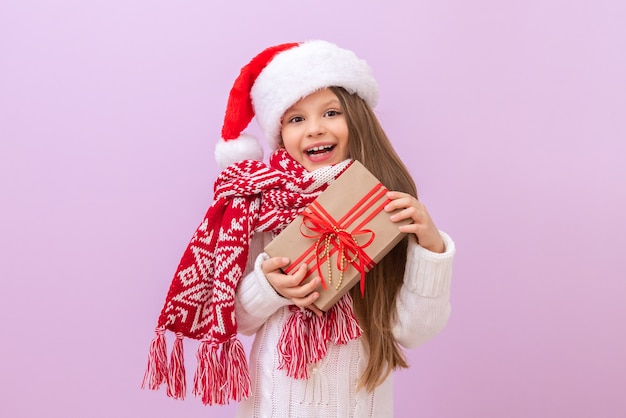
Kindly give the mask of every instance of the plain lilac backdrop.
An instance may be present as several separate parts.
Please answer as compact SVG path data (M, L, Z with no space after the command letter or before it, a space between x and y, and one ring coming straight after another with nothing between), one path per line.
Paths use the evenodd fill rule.
M227 95L240 67L264 47L287 41L324 38L356 51L370 63L380 84L379 118L417 180L421 195L439 227L453 235L458 247L452 296L453 314L447 328L433 341L409 353L411 368L396 375L397 417L626 417L625 249L626 221L626 4L623 0L431 1L349 1L312 4L282 1L63 1L3 0L0 4L0 276L1 284L0 417L231 417L235 406L207 408L191 396L184 403L167 398L164 393L139 390L149 343L170 279L186 244L211 201L216 168L211 153L221 127ZM193 372L194 343L185 346Z

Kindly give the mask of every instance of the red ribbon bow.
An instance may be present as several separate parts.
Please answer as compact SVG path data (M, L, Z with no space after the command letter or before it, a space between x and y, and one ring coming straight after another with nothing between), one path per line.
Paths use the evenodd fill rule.
M328 260L329 270L329 280L331 279L330 258L335 251L338 253L336 262L337 268L341 275L337 288L340 286L343 273L352 265L360 274L360 288L362 296L364 295L366 274L375 264L363 249L371 244L376 236L370 229L348 231L340 225L327 212L325 217L316 212L312 204L302 215L301 234L307 238L317 239L315 246L316 258L316 269L322 281L322 287L328 289L321 273L320 265L324 260ZM360 245L355 236L370 234L368 241ZM316 234L309 235L302 231L302 225Z

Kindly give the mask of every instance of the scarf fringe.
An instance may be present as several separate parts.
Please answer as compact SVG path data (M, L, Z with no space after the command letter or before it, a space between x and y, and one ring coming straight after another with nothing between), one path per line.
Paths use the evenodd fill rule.
M250 379L245 351L241 342L235 336L223 344L220 361L224 366L225 376L227 384L224 388L226 391L226 398L239 401L249 396L250 388Z
M224 395L225 378L223 366L219 360L219 348L217 344L204 338L200 343L197 354L198 363L196 373L194 377L194 385L193 394L200 399L205 405L222 404L228 403Z
M330 341L338 345L345 344L350 341L360 337L362 332L352 309L352 299L349 293L346 293L331 309L328 313L328 323L330 324L329 335Z
M328 322L325 316L319 317L311 311L292 306L291 313L285 322L278 342L279 358L279 370L284 370L288 376L297 379L306 379L310 378L309 366L321 360L326 354L328 350L328 339L329 335Z
M325 316L319 317L308 310L305 315L309 316L309 321L308 325L309 329L309 335L308 342L305 342L307 349L308 364L318 363L326 354L328 350L328 340L329 332L327 324L329 323Z
M318 362L327 355L329 341L340 346L360 337L362 332L352 309L352 300L349 294L345 294L325 315L319 317L311 311L294 306L290 307L291 313L284 323L278 343L279 359L278 370L284 370L288 376L297 379L309 379L310 375L309 366Z
M169 369L167 385L167 395L175 399L184 400L186 395L186 381L184 361L183 342L183 333L176 333L176 338L170 357Z
M245 351L242 343L235 336L220 345L205 338L200 343L197 354L198 363L194 379L193 395L201 399L205 405L222 404L228 404L231 399L238 402L248 397L250 392L250 379ZM167 383L167 395L175 399L184 400L186 396L186 374L184 362L183 333L177 333L168 364L165 333L165 327L158 327L156 331L156 335L150 346L148 363L142 384L142 389L158 390L163 383Z
M309 335L304 318L304 310L293 306L290 308L292 312L285 322L278 342L279 360L278 370L285 370L287 375L296 379L308 379L309 375L308 367L308 351L306 348Z
M168 373L165 331L165 327L157 327L155 331L156 335L150 345L147 367L146 369L141 387L145 389L146 387L151 390L157 390L167 379Z
M240 401L248 397L250 392L250 380L245 351L241 342L235 336L220 345L205 338L200 343L197 354L198 364L194 380L193 394L206 405L219 404L223 405L228 404L230 400Z

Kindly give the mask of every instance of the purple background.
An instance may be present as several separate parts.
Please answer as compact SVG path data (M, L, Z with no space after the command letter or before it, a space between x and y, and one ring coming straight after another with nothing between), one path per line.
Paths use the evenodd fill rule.
M212 183L217 173L211 152L221 128L227 94L241 66L266 46L287 41L324 38L354 50L370 63L380 84L381 100L376 113L415 177L422 197L439 227L453 235L458 247L452 293L453 314L447 328L433 341L409 353L411 368L396 375L397 417L626 417L626 363L624 243L626 236L626 3L620 0L436 1L351 1L310 4L281 1L236 2L184 1L54 1L4 0L0 4L0 187L2 198L0 225L0 319L0 417L172 417L231 416L235 406L207 408L191 396L185 403L168 399L164 393L139 390L154 326L178 259L212 199ZM193 373L195 345L187 343L188 368Z

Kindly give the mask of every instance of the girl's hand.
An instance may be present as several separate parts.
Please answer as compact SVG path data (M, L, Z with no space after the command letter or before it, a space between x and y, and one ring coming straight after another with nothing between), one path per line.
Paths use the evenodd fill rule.
M398 213L394 214L389 218L394 222L406 219L411 219L413 223L400 226L399 229L402 232L415 234L420 245L430 251L441 253L445 251L445 246L443 240L424 205L414 197L405 193L394 191L387 192L387 197L393 201L385 206L385 211L390 212L401 209Z
M305 264L301 265L293 274L284 274L280 269L289 264L289 259L284 257L275 257L264 261L261 266L264 273L270 283L277 293L290 300L296 305L300 307L305 307L313 311L316 315L321 316L322 312L312 304L319 296L319 292L314 290L321 284L320 277L316 277L304 284L300 285L306 274L307 269Z

